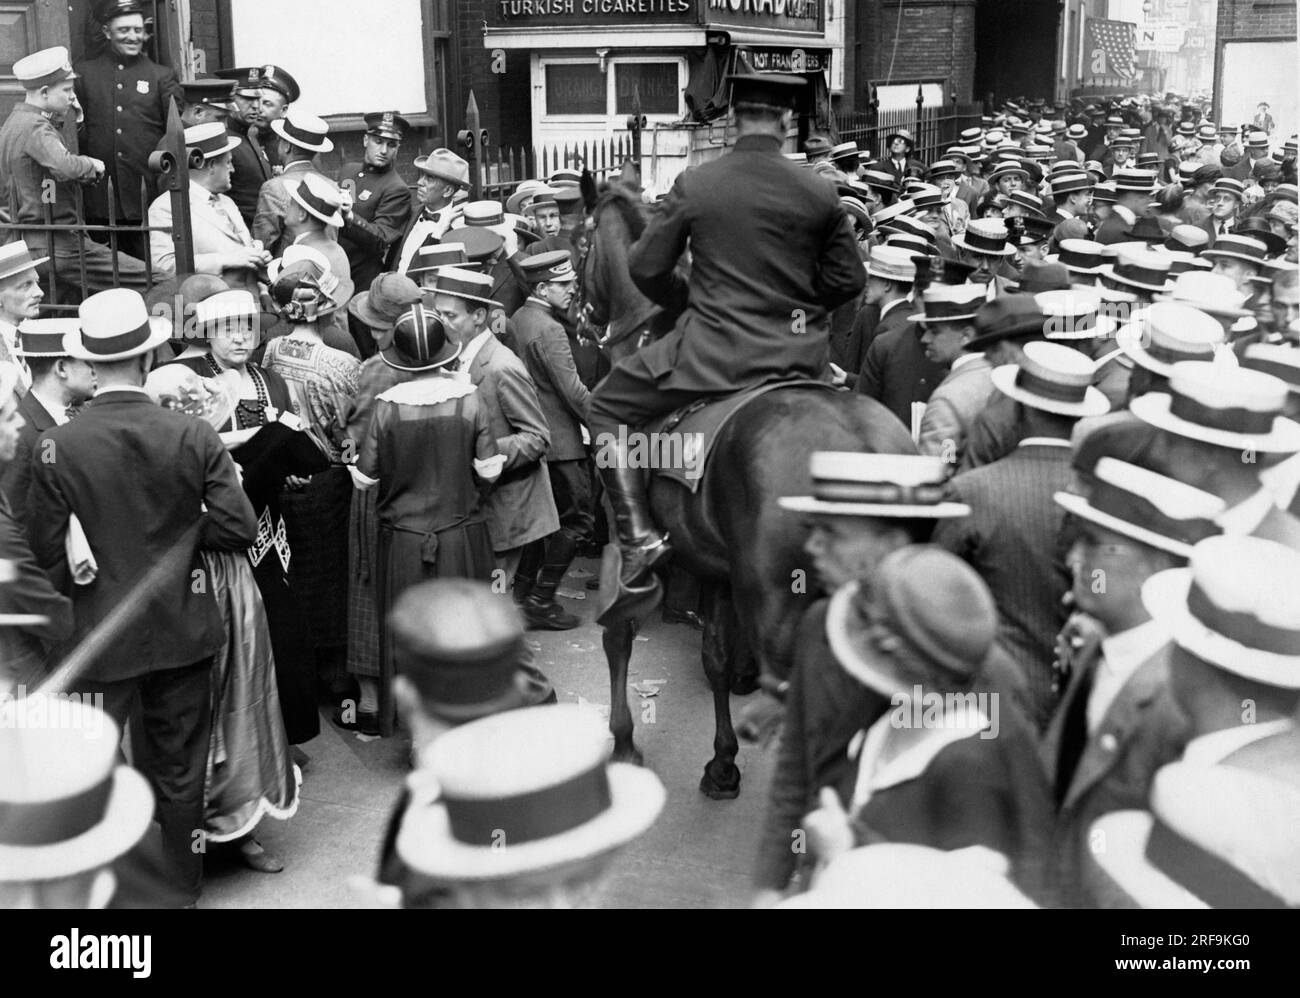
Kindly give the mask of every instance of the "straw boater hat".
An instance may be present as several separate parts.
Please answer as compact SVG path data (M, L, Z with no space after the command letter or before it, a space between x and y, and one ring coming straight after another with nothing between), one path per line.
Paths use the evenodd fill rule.
M1033 217L1045 218L1045 207L1043 199L1034 192L1024 189L1018 189L1007 196L1009 203L1018 205L1028 210Z
M490 276L475 271L459 268L446 268L439 272L433 291L435 295L448 295L469 301L472 306L493 308L497 304L490 296L493 282Z
M1256 371L1240 369L1224 369L1221 365L1202 362L1174 363L1169 374L1169 393L1150 393L1130 401L1130 412L1155 427L1192 439L1227 448L1265 453L1300 453L1300 425L1282 415L1286 404L1287 385L1279 379Z
M560 879L626 845L649 829L664 806L666 794L660 781L650 770L626 763L608 763L608 732L599 715L584 705L562 704L508 711L470 722L440 736L426 764L442 792L438 803L408 810L397 840L398 854L414 871L442 883L488 883L516 877L550 875Z
M233 330L247 330L256 328L262 314L259 304L250 292L244 289L230 289L210 296L194 305L194 336L206 340L229 334Z
M1136 192L1150 194L1156 189L1156 173L1152 171L1139 169L1120 168L1115 170L1111 179L1114 184L1117 195Z
M1147 249L1144 244L1135 244L1133 249L1120 249L1117 253L1115 263L1104 265L1100 271L1101 277L1124 285L1154 292L1165 291L1169 288L1171 262L1168 254L1163 254Z
M1142 588L1142 602L1155 620L1163 624L1178 646L1195 657L1219 669L1258 683L1294 690L1300 690L1300 589L1294 583L1300 576L1300 551L1260 538L1245 536L1220 536L1199 542L1192 552L1188 567L1159 572L1147 579Z
M1232 352L1218 350L1225 340L1224 330L1217 321L1197 309L1181 303L1162 301L1136 312L1117 334L1116 341L1122 351L1140 367L1167 378L1172 372L1173 364L1189 361L1214 362L1218 357L1233 358ZM1222 361L1235 367L1235 359Z
M289 191L291 199L315 218L329 226L342 227L344 222L341 212L343 198L340 190L333 182L318 174L306 173L297 184L291 186Z
M112 362L124 360L150 352L165 343L172 335L172 324L165 318L150 316L143 297L133 289L118 288L99 292L85 299L78 308L79 328L65 333L64 349L69 356L90 362Z
M921 295L922 309L908 317L907 322L928 323L960 322L973 320L976 310L987 298L987 287L979 284L951 284L935 283L925 288Z
M1291 394L1300 394L1300 350L1280 344L1255 343L1246 347L1241 360L1241 367L1271 375L1283 381Z
M1300 867L1294 860L1300 849L1300 790L1286 782L1234 766L1175 763L1158 770L1152 782L1149 811L1127 810L1108 813L1092 824L1088 839L1105 843L1107 848L1092 851L1089 878L1096 880L1093 890L1107 906L1194 910L1217 909L1276 909L1300 907Z
M1134 464L1104 455L1095 464L1086 496L1065 491L1055 493L1055 502L1073 515L1139 541L1149 546L1187 558L1198 541L1222 533L1215 520L1227 507L1221 498Z
M785 909L1029 909L1038 907L1011 882L1007 857L984 846L947 850L907 843L882 843L853 849L833 860L819 873L812 889L779 902L777 907Z
M1029 172L1020 161L1013 160L1003 160L995 165L985 178L991 187L996 185L996 182L1009 175L1019 175L1027 183L1029 179Z
M26 242L21 239L0 246L0 281L32 270L49 259L48 257L32 258Z
M424 709L441 720L457 724L527 705L532 696L527 675L519 666L528 656L523 623L511 601L495 599L488 584L473 580L451 578L426 581L404 590L388 618L396 672L408 677L418 691Z
M154 812L153 794L144 778L131 767L118 764L119 727L105 712L78 700L38 694L0 704L0 792L0 883L56 880L104 868L133 848L147 831Z
M1064 416L1081 417L1100 415L1109 411L1110 406L1105 396L1091 384L1094 373L1094 363L1075 349L1054 343L1031 342L1024 345L1021 363L1004 365L995 368L991 375L994 386L1005 395L1027 406Z
M913 252L901 247L879 246L873 248L865 265L867 275L902 283L912 283L916 276L916 266L912 259Z
M46 319L25 319L18 327L19 337L17 347L17 353L26 359L37 358L65 358L70 356L66 348L66 337L70 334L76 335L79 330L79 320L74 318L48 318ZM0 390L0 398L7 398L6 394Z
M421 304L411 306L401 314L394 325L392 339L389 347L379 353L384 363L395 370L411 373L432 371L445 366L459 355L461 347L447 337L443 324L437 313Z
M810 457L811 495L781 497L777 503L784 509L804 513L844 516L941 519L970 515L970 507L961 503L944 501L943 496L948 469L942 458L934 456L870 454L853 452L816 451Z
M285 116L271 121L270 128L279 137L302 149L314 152L325 153L332 151L334 147L332 141L328 138L329 126L323 119L291 108Z
M870 584L851 582L833 594L827 610L825 626L828 643L839 665L861 684L887 697L910 693L915 684L925 680L941 689L967 685L976 677L994 645L997 629L997 609L986 585L968 564L948 551L929 545L911 545L895 550L882 559ZM906 666L877 647L874 635L882 622L909 654L901 657ZM915 673L916 667L926 670L926 676Z
M536 195L542 192L553 193L543 181L532 179L521 181L513 193L506 200L505 207L508 212L517 214L526 211L529 204Z
M1050 290L1035 294L1035 301L1045 318L1044 329L1048 341L1068 341L1087 340L1112 337L1118 327L1118 321L1111 315L1102 313L1100 293L1095 289L1084 286L1076 286L1063 290Z
M448 242L440 242L421 247L416 253L406 271L408 277L431 272L436 273L450 267L466 267L470 261L464 243Z
M1082 239L1062 239L1058 246L1058 253L1046 256L1047 261L1057 263L1065 267L1070 273L1094 275L1100 273L1104 263L1102 255L1105 246L1094 241Z
M229 134L224 122L210 121L184 128L184 141L188 150L197 151L203 156L205 163L239 146L243 140L239 137Z
M1168 293L1153 296L1157 302L1178 302L1192 307L1218 320L1225 326L1234 321L1241 325L1232 327L1234 332L1243 332L1255 325L1252 311L1244 307L1249 296L1237 290L1236 283L1226 275L1195 271L1189 271L1178 275Z
M952 237L952 243L963 250L984 256L999 257L1013 256L1017 250L1007 244L1008 232L1005 222L1000 219L972 219L968 224L965 232Z
M1163 245L1163 249L1173 252L1199 253L1209 245L1209 234L1199 226L1181 224L1175 226L1168 234Z
M1202 251L1201 255L1206 259L1229 258L1241 260L1259 267L1264 265L1268 247L1260 240L1231 232L1218 236L1212 247Z

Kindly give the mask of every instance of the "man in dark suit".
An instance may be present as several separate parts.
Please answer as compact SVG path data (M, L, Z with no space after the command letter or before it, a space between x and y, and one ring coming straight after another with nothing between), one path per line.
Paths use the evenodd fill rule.
M1067 559L1073 574L1074 615L1058 641L1058 662L1069 666L1068 683L1041 746L1046 775L1054 784L1059 811L1056 836L1058 882L1063 900L1071 905L1094 905L1080 878L1090 846L1089 829L1096 818L1111 811L1145 808L1155 771L1180 756L1187 737L1186 721L1169 694L1170 632L1152 619L1141 599L1142 585L1157 572L1185 565L1193 541L1218 531L1212 519L1224 507L1220 499L1106 454L1096 459L1089 471L1076 465L1082 480L1078 493L1059 494L1055 500L1074 516L1075 528ZM1100 626L1099 640L1071 641L1071 636L1082 631L1081 620Z
M182 102L182 93L176 74L171 68L155 64L144 52L145 33L144 6L139 0L107 0L97 5L95 14L108 45L104 53L77 65L76 93L85 118L79 123L79 136L83 153L106 163L113 183L113 213L118 223L140 224L148 204L141 201L141 181L146 180L150 191L154 185L147 161L165 132L171 101ZM104 181L87 188L86 220L93 224L107 224L109 218L108 183ZM127 253L143 259L143 236L134 233L120 235L118 245Z
M18 403L25 424L19 432L17 455L0 473L0 489L6 496L12 513L25 523L33 453L38 439L47 429L66 423L93 394L96 386L94 369L85 361L71 357L64 348L64 336L79 329L76 319L37 319L24 322L19 334L19 352L28 366L32 377L32 386Z
M579 619L556 604L553 595L582 543L590 541L594 525L594 506L589 465L582 434L589 417L590 394L579 378L564 328L556 317L566 313L573 296L576 276L569 253L559 249L523 259L521 269L530 287L530 295L513 317L517 347L536 387L551 435L546 464L561 528L545 541L545 558L522 606L529 627L561 630L577 626Z
M1205 248L1213 248L1215 242L1220 236L1234 231L1244 198L1245 186L1243 182L1230 177L1219 177L1210 188L1206 199L1211 213L1198 224L1208 234L1209 242Z
M92 295L79 307L80 335L66 337L68 353L95 364L100 387L77 420L49 430L38 440L29 505L33 552L59 586L73 594L76 642L90 641L82 671L59 678L60 688L103 695L104 710L123 724L138 702L134 761L154 789L163 836L179 887L196 900L201 885L203 848L194 835L203 829L204 786L210 734L211 665L224 640L224 629L199 548L244 552L256 537L256 518L237 477L233 462L214 430L204 420L158 408L141 389L155 350L172 336L171 323L149 316L142 296L125 288ZM71 587L65 543L72 515L77 515L98 568L92 582Z
M54 644L68 637L72 630L72 602L55 590L33 556L20 521L15 518L10 503L0 494L0 616L0 694L19 686L32 688L44 678L48 654ZM19 369L11 362L0 362L0 474L7 473L16 462L21 430L25 428L15 390L19 381ZM22 697L23 691L14 691L11 695Z
M1033 342L1025 344L1021 363L994 368L994 387L1017 403L1018 447L991 464L958 474L949 483L950 499L970 504L972 516L939 524L933 541L970 562L989 587L999 610L998 645L1015 661L1029 688L1031 720L1042 730L1049 721L1057 701L1052 665L1054 640L1064 622L1059 599L1069 583L1059 543L1063 514L1052 498L1056 492L1065 490L1070 480L1070 434L1079 417L1104 414L1109 407L1103 394L1091 386L1092 362L1081 353L1059 344Z
M228 195L235 204L245 224L251 231L256 215L259 195L263 184L274 175L273 167L261 142L262 113L260 101L262 77L259 67L219 70L215 73L219 78L236 80L233 99L226 125L230 133L242 140L231 152L233 167Z
M633 281L651 300L670 308L681 292L676 267L688 244L692 255L688 303L673 332L617 364L593 394L591 432L600 454L597 463L614 511L624 587L639 581L671 552L666 539L651 521L642 473L627 457L637 438L627 432L696 399L724 395L774 379L828 376L829 312L863 291L865 276L852 227L832 185L785 160L780 151L803 79L776 74L733 75L733 107L739 137L729 154L680 175L628 256Z

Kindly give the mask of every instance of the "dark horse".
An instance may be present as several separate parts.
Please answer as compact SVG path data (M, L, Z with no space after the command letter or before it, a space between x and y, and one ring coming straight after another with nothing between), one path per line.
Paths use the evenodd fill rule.
M702 658L715 706L714 756L706 766L699 788L713 799L737 797L741 775L734 762L739 746L731 718L729 697L736 671L738 645L748 647L763 674L780 679L789 673L798 618L817 597L802 548L806 531L798 515L781 509L776 502L780 496L809 493L808 457L814 449L915 454L910 437L900 422L879 403L856 393L795 385L769 391L748 403L719 433L697 493L660 477L650 484L651 507L657 523L672 536L675 562L700 579L704 622ZM626 691L628 666L638 621L625 620L606 626L603 639L611 680L610 724L616 760L642 762L632 736L634 728ZM589 256L612 251L625 269L627 248L639 232L624 206L615 223L603 227L598 205L596 228L585 271L610 263ZM586 294L593 299L607 286L622 282L587 281ZM597 310L617 315L627 302L601 302Z

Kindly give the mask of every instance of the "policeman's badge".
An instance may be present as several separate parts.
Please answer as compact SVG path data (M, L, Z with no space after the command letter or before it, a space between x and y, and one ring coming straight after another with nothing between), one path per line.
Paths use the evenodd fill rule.
M150 92L149 80L137 80L136 87L138 94L146 95Z
M262 68L262 77L268 79L274 77L277 68L273 64L268 64Z
M365 201L369 199L372 193L372 191L368 189L361 191L357 198L358 201Z

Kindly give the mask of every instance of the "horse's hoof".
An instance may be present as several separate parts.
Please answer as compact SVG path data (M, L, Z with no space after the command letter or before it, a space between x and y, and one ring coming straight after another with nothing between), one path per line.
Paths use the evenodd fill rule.
M715 780L706 768L699 785L701 792L711 799L716 800L728 800L735 799L739 796L740 778L738 770L734 773L734 778L724 783L720 783Z
M746 675L736 676L732 681L730 689L731 694L739 696L746 696L755 692L760 688L757 675L748 674Z

